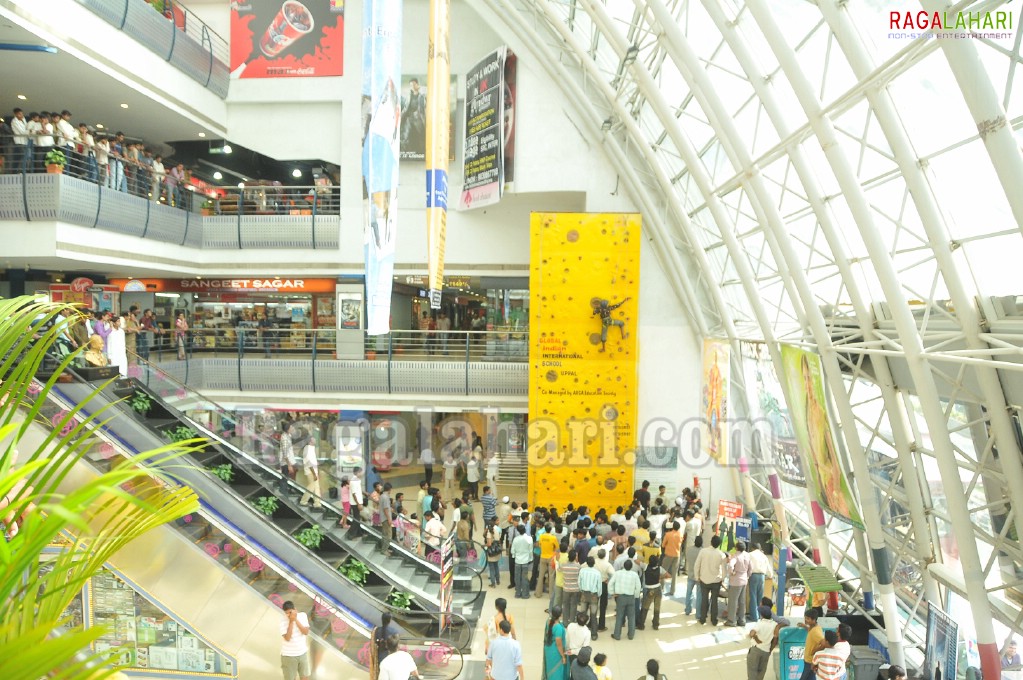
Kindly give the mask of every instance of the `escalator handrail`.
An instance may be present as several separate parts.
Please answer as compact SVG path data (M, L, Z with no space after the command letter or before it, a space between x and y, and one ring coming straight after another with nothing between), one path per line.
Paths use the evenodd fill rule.
M306 489L293 480L284 476L280 472L267 465L262 461L239 449L233 444L225 440L219 435L201 424L194 421L175 407L166 403L160 396L152 393L148 381L135 380L144 386L151 397L158 400L164 407L175 412L181 418L203 431L205 436L216 441L226 448L234 456L243 458L277 479L286 481L288 485L304 493ZM219 415L235 420L228 410L216 402L178 380L159 367L135 355L140 365L176 386L215 408ZM408 550L400 543L391 539L391 550L396 548L420 566L432 570L439 576L440 571L439 567ZM327 498L316 496L323 503L329 505L340 513L340 510Z
M276 551L269 549L262 543L243 530L223 514L217 511L206 499L200 498L200 503L211 514L216 516L221 522L231 527L232 531L228 532L238 536L245 537L243 541L253 545L264 554L273 556L275 563L288 569L288 571L301 577L301 572L292 566L288 560L280 556ZM158 395L151 395L165 408L180 421L190 424L211 435L215 444L229 447L245 458L252 461L251 457L225 442L201 425L186 416L172 406L166 405ZM202 470L211 481L224 489L237 503L246 507L249 512L256 513L249 502L237 494L235 490L218 478L210 474L200 465L196 465L197 470ZM356 584L352 584L372 605L379 612L388 611L395 615L406 610L396 608L385 601L360 588ZM320 563L331 574L343 578L341 574L320 555L303 547L308 557ZM267 522L263 516L259 518L273 531L290 543L298 544L293 535L288 533L272 522ZM137 452L133 446L107 427L105 427L111 437L115 438L120 444L128 450ZM439 624L440 613L435 610L425 609L420 612L424 617L430 617L434 625ZM313 583L302 577L301 579L308 587L325 596ZM461 619L464 629L468 627L469 623L463 615L453 613L452 617ZM365 625L369 625L361 616L346 609L350 615L355 617ZM410 617L401 613L401 619L410 621ZM328 597L328 601L336 603L336 599ZM128 408L123 404L118 404L121 409ZM263 466L266 471L277 472ZM480 580L480 590L482 590L482 581ZM70 399L62 393L65 399Z

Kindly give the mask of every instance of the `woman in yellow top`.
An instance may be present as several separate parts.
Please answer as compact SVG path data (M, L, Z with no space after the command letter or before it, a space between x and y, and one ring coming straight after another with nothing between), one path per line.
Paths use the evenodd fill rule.
M489 652L489 646L498 636L499 624L503 621L507 620L511 626L511 630L510 634L513 639L517 639L515 630L513 617L507 613L507 602L505 598L496 598L495 605L497 612L487 623L486 628L487 637L485 643L484 656Z

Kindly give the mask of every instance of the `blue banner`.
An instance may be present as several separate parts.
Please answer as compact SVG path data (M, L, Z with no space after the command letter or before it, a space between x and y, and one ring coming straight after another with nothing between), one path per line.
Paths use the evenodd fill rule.
M390 307L395 251L398 210L397 200L401 103L398 91L401 75L402 0L367 0L363 6L363 72L362 105L364 134L362 160L365 207L364 237L366 270L367 331L369 335L387 334L390 329Z

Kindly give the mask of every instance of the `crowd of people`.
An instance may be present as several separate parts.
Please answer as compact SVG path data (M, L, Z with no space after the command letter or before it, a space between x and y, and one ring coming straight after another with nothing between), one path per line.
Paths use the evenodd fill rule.
M157 322L151 308L140 312L139 306L132 305L127 312L119 315L109 311L75 310L67 309L61 310L56 344L58 355L64 357L84 347L79 360L85 366L115 366L122 376L127 376L129 366L137 364L140 357L148 361L151 349L159 338L165 334L173 337L178 349L179 358L184 358L185 338L188 328L183 314L179 314L173 331L164 330Z
M122 132L107 134L82 122L73 123L70 111L25 113L21 108L16 108L0 130L7 142L4 146L4 170L8 173L46 173L46 166L58 159L51 151L61 151L64 162L55 164L66 165L68 174L115 190L129 193L184 209L188 173L183 164L165 164L162 156L138 141L127 140Z

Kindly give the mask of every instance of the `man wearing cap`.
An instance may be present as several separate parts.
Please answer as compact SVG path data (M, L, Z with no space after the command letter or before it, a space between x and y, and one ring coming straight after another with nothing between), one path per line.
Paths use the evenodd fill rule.
M753 641L747 656L747 680L763 680L767 671L772 650L777 644L778 634L783 625L772 620L771 608L761 605L758 609L758 617L756 625L749 631L749 638Z

